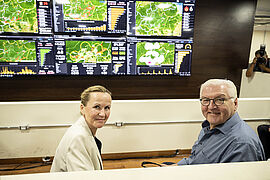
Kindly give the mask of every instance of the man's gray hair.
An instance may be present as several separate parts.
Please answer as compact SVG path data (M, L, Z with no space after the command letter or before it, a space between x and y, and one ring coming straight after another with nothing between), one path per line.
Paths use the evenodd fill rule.
M235 85L232 81L225 79L210 79L208 80L201 85L200 90L200 98L202 95L202 90L209 85L226 85L228 89L228 95L231 97L233 97L234 101L237 97L237 90Z

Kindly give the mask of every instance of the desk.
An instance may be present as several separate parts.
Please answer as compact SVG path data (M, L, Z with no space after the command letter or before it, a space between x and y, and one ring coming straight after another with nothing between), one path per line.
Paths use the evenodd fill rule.
M83 180L109 180L113 179L118 180L164 180L171 179L186 180L184 179L193 180L258 180L270 180L270 161L265 161L261 162L253 162L231 163L215 164L193 165L182 166L162 167L129 169L111 170L88 171L78 172L52 173L31 174L23 175L19 175L1 176L0 180L49 180L57 180L61 179L70 180L78 179Z

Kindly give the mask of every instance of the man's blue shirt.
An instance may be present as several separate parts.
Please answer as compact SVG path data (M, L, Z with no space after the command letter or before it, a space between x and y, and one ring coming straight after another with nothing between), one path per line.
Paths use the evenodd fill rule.
M250 126L247 125L239 116L237 112L223 124L221 124L210 130L210 124L206 119L202 124L202 129L199 135L198 139L195 143L192 148L191 157L183 159L176 164L180 165L199 164L219 163L234 162L257 161L265 160L265 156L264 154L263 147L257 135Z

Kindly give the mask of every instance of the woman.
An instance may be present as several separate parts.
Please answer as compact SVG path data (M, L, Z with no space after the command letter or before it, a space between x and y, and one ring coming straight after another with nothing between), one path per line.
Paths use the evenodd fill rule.
M81 95L80 114L81 112L82 117L70 127L64 135L56 151L56 152L51 169L51 172L63 172L76 171L97 170L101 170L103 166L102 167L101 150L101 142L95 137L97 129L103 127L110 115L111 101L112 101L111 92L102 86L93 86L86 89Z

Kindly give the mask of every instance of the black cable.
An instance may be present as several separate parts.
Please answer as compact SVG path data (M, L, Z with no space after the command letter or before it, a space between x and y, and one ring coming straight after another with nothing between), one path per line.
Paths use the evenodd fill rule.
M161 167L162 167L162 165L154 162L145 161L144 160L141 164L142 167L146 168L148 166L144 166L148 164L155 165Z

